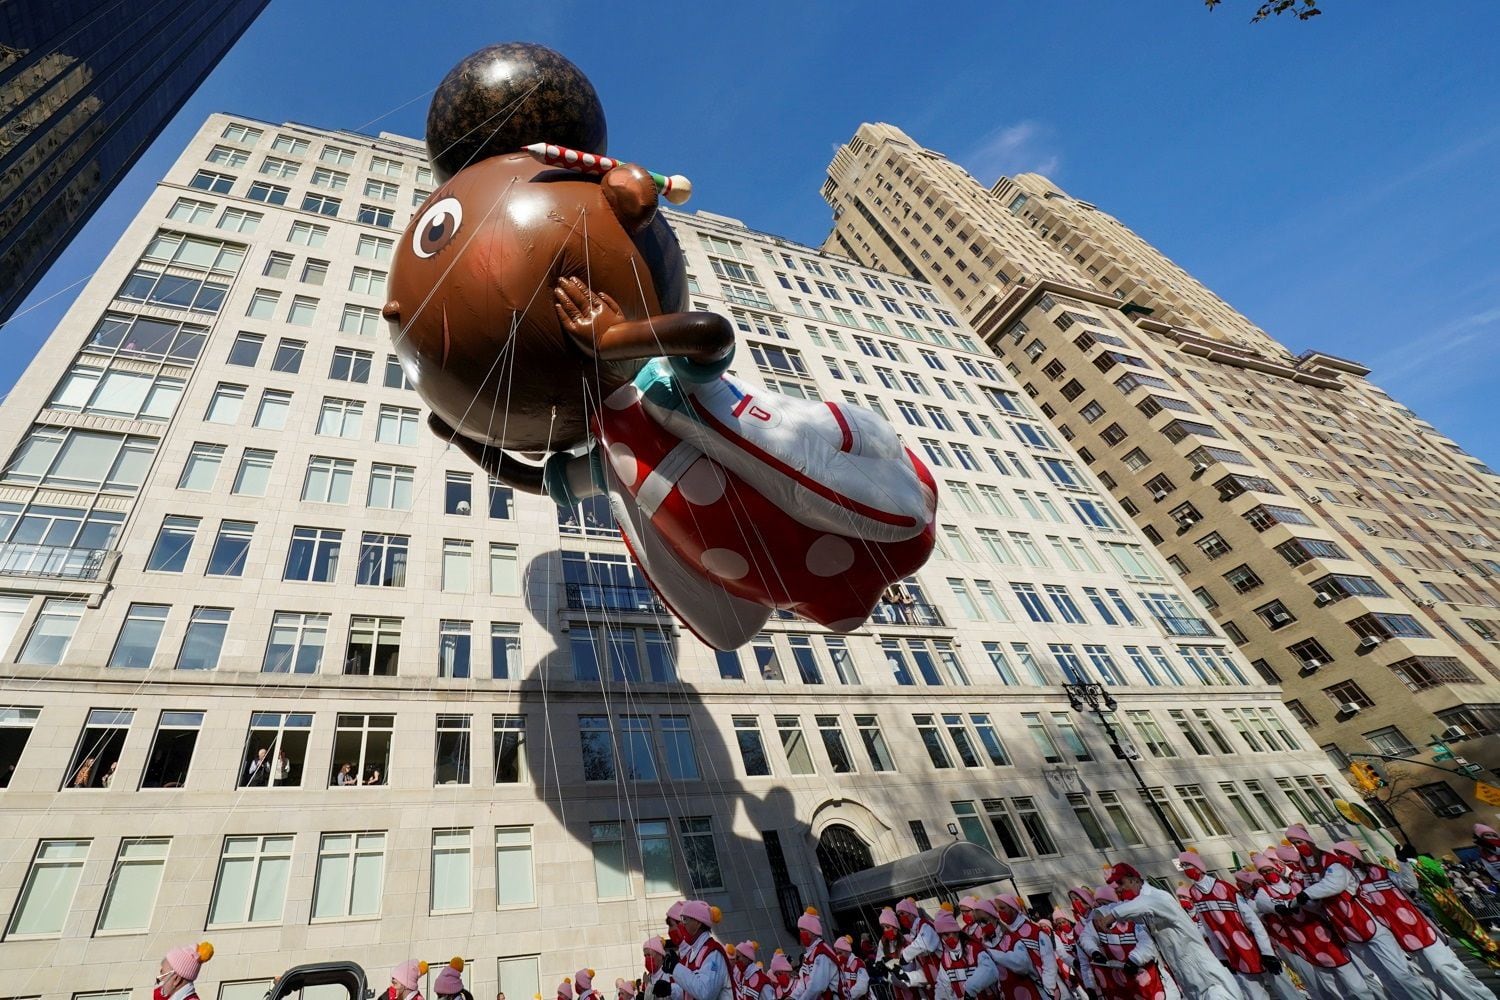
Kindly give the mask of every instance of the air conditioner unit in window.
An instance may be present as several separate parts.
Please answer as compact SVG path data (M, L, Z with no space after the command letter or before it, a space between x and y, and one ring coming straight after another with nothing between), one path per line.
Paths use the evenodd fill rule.
M1379 645L1382 641L1379 637L1373 636L1363 636L1358 643L1359 648L1365 650L1372 649Z
M1361 711L1361 708L1357 703L1345 703L1339 706L1336 714L1341 717L1347 717L1355 715Z
M1321 665L1321 661L1314 659L1303 662L1297 673L1302 676L1309 676L1317 672Z
M1209 466L1208 463L1198 462L1194 464L1194 475L1201 475L1209 470Z
M1166 491L1162 490L1155 490L1152 494L1154 501L1159 502L1165 499L1168 495Z
M1461 727L1455 726L1449 726L1443 730L1441 735L1443 739L1450 740L1459 739L1464 737L1468 734Z
M1438 811L1439 815L1450 818L1461 816L1469 811L1466 806L1459 804L1452 804L1441 807Z
M1321 496L1311 496L1307 498L1307 502L1311 504L1321 504L1322 500Z
M1436 602L1429 599L1421 599L1416 602L1419 607L1428 608L1434 607Z
M1325 605L1332 602L1334 598L1330 593L1320 591L1315 594L1315 602L1319 605Z
M1275 613L1270 616L1271 623L1280 624L1284 624L1290 622L1292 619L1290 615L1285 613Z

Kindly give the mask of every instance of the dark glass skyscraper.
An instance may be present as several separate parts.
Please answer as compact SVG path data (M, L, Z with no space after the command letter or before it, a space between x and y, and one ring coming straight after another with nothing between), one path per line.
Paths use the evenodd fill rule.
M0 322L4 322L183 103L265 6L268 0L10 0L0 5Z

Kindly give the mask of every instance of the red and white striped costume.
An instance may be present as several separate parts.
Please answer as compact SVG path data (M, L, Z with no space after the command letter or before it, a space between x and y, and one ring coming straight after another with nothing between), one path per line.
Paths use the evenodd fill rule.
M1359 878L1358 897L1370 910L1378 921L1388 928L1404 951L1416 952L1437 942L1436 932L1428 919L1394 883L1390 872L1378 864L1356 865L1355 874Z
M971 997L965 987L977 969L983 949L981 944L970 935L965 934L960 937L957 947L944 946L939 957L940 974L942 981L946 983L954 996L963 1000ZM992 995L992 991L986 990L983 995L988 996Z
M916 965L925 977L927 985L923 987L913 987L920 993L930 997L932 993L932 984L936 982L940 972L940 952L942 948L937 932L931 920L918 915L904 937L905 945L900 953L903 961Z
M1139 968L1133 974L1122 968L1098 965L1087 956L1079 953L1080 970L1086 965L1096 988L1108 1000L1165 1000L1166 991L1157 962L1154 945L1144 925L1119 921L1111 923L1103 932L1095 928L1091 936L1097 941L1098 950L1111 963L1132 963Z
M841 1000L857 1000L868 993L868 975L863 961L851 951L839 956L839 993Z
M775 994L775 983L759 962L755 962L744 968L737 962L732 967L731 976L734 988L735 1000L764 1000L764 990L770 988Z
M803 952L797 974L794 980L793 995L800 1000L837 1000L838 994L839 978L837 971L840 966L839 957L829 945L821 938L816 938ZM814 969L820 959L825 959L832 964L835 974L826 989L812 992L810 988L815 988Z
M1040 927L1022 913L1010 926L1001 921L999 943L991 952L1001 971L998 994L1005 1000L1040 1000L1051 997L1055 991L1056 978L1055 959L1051 953L1050 940L1045 940Z
M1322 911L1346 941L1362 943L1372 940L1378 933L1380 924L1352 890L1358 886L1356 882L1347 888L1342 887L1330 895L1317 895ZM1300 874L1304 891L1325 880L1331 870L1341 873L1341 877L1354 882L1344 864L1332 855L1316 850L1311 858L1302 858Z
M1188 886L1188 897L1193 905L1194 913L1215 951L1236 974L1258 976L1265 972L1262 960L1262 947L1269 949L1269 939L1262 943L1256 939L1266 933L1241 912L1241 903L1236 889L1224 880L1206 876Z

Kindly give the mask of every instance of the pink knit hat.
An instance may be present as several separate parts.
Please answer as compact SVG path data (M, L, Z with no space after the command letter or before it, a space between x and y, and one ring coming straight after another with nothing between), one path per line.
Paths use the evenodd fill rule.
M655 953L660 956L665 956L665 947L661 936L653 936L646 939L642 947L643 952L650 951Z
M1280 845L1275 848L1274 853L1276 858L1287 864L1293 864L1299 861L1300 856L1294 847L1290 845Z
M1475 823L1473 830L1474 836L1500 836L1494 828L1482 823Z
M1303 824L1293 824L1286 829L1284 836L1288 839L1293 839L1302 840L1311 843L1316 840Z
M835 940L833 946L836 951L847 953L852 953L853 947L852 938L848 935L844 935Z
M420 977L426 972L425 963L415 959L409 959L397 965L392 971L391 977L398 984L407 990L415 990L419 988Z
M971 895L966 895L959 900L958 907L960 909L967 907L973 909L979 901L978 897Z
M1078 886L1067 891L1070 896L1075 896L1081 900L1086 906L1092 907L1095 903L1095 894L1088 886Z
M622 996L627 998L636 996L636 990L633 982L622 978L617 978L615 982L615 987L617 992L617 996Z
M1205 872L1208 870L1201 856L1195 851L1187 850L1179 853L1176 860L1184 866L1190 866Z
M684 903L680 910L680 919L693 919L705 926L710 926L715 922L710 905L701 900L692 900Z
M1016 895L1012 894L1003 894L993 899L993 907L998 917L999 914L999 906L1003 905L1019 913L1024 912L1024 905Z
M1054 924L1061 922L1067 922L1071 923L1075 921L1074 917L1070 912L1059 906L1054 909L1051 919Z
M1282 866L1279 860L1274 855L1269 852L1257 852L1251 856L1251 862L1258 871L1263 871L1269 869L1276 870L1280 870Z
M747 940L735 945L737 954L744 956L751 962L757 961L758 946L756 942Z
M998 911L993 902L987 899L976 899L972 907L975 910L997 920L999 919Z
M439 996L455 996L462 992L464 986L461 974L465 964L463 958L455 956L438 974L433 981L433 992Z
M570 978L564 978L559 985L557 989L557 996L569 1000L574 996L573 987Z
M1347 840L1335 842L1331 847L1331 851L1336 854L1344 855L1357 860L1362 859L1363 855L1361 849L1351 841Z
M676 921L681 919L682 915L682 910L688 901L680 899L670 906L666 914L667 921Z
M1111 903L1118 902L1119 898L1113 886L1107 884L1100 887L1094 891L1094 898L1097 903Z
M574 981L579 991L586 992L592 988L592 978L594 974L593 970L585 968L577 971L574 976Z
M211 959L214 953L213 946L208 942L202 942L195 946L185 946L177 948L167 953L165 960L174 973L188 982L195 981L201 971L202 965Z
M821 921L815 910L810 907L797 921L797 928L816 937L822 937L822 926Z
M879 915L878 922L881 926L899 927L899 921L894 910L890 907L884 907Z
M1175 890L1176 895L1180 900L1191 901L1191 896L1189 888L1185 885L1178 885Z
M934 926L938 934L959 933L959 926L957 920L951 912L946 910L941 910L934 919Z
M907 897L898 902L894 910L899 914L905 914L915 919L920 916L918 908L914 899Z
M1233 873L1237 883L1243 887L1247 888L1254 885L1262 880L1257 872L1241 870L1237 870Z
M1043 930L1049 933L1053 931L1053 925L1050 919L1043 918L1037 922L1038 926Z
M786 955L778 949L773 956L769 968L770 973L786 972L790 973L792 970L790 963Z

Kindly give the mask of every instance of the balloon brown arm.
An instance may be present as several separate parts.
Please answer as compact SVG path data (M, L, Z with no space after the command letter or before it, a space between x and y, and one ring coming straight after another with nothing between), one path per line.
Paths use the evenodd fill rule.
M532 465L515 458L499 448L476 441L455 431L435 414L429 414L428 420L429 428L438 436L444 438L456 446L493 479L517 490L537 495L546 494L542 466Z
M646 358L664 355L686 357L698 363L710 363L721 360L732 352L734 344L734 330L727 319L712 312L685 312L661 315L641 320L624 320L610 327L596 338L592 353L601 360L610 361Z

